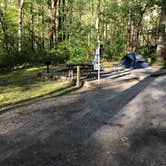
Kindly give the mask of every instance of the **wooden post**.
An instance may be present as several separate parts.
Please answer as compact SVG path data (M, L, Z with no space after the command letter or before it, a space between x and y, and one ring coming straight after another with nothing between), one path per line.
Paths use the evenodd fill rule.
M49 65L47 63L47 73L49 73Z
M79 87L80 85L80 66L77 66L77 79L76 86Z

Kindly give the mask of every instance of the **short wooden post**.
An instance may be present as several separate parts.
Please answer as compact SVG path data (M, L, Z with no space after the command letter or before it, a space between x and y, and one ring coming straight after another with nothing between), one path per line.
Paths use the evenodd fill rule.
M49 65L47 65L47 73L49 73Z
M80 85L80 66L77 66L77 79L76 86L79 87Z

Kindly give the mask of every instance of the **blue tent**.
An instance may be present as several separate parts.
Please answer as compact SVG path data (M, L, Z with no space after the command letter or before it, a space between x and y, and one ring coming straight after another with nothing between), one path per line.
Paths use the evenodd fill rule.
M126 68L146 68L148 65L145 60L142 56L135 53L129 53L123 58L122 59L120 62L120 64L126 66Z

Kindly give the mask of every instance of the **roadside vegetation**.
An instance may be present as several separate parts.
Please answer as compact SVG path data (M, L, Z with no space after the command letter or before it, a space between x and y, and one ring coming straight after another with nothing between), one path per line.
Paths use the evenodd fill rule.
M44 73L46 68L42 67L32 67L27 69L17 70L12 72L0 74L0 109L1 109L6 106L7 106L21 102L39 98L44 97L51 94L58 95L67 91L71 89L71 85L66 81L50 80L42 80L37 77L37 74L42 72Z
M43 65L46 60L51 60L53 64L76 63L91 63L96 49L100 40L101 50L101 61L104 62L120 60L126 53L135 51L143 56L146 60L150 59L152 62L159 61L166 62L165 47L165 25L166 5L165 0L115 0L111 1L93 0L71 0L73 1L65 0L42 0L23 0L15 1L3 0L0 4L0 71L13 68L19 65L25 64L36 65Z

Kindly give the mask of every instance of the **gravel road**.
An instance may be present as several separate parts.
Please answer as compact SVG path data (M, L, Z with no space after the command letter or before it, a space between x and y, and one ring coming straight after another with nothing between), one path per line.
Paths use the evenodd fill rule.
M139 82L130 82L112 87L92 90L76 94L70 94L59 97L49 99L26 106L19 107L9 111L0 114L0 166L153 166L166 166L166 76L154 78L149 77Z

